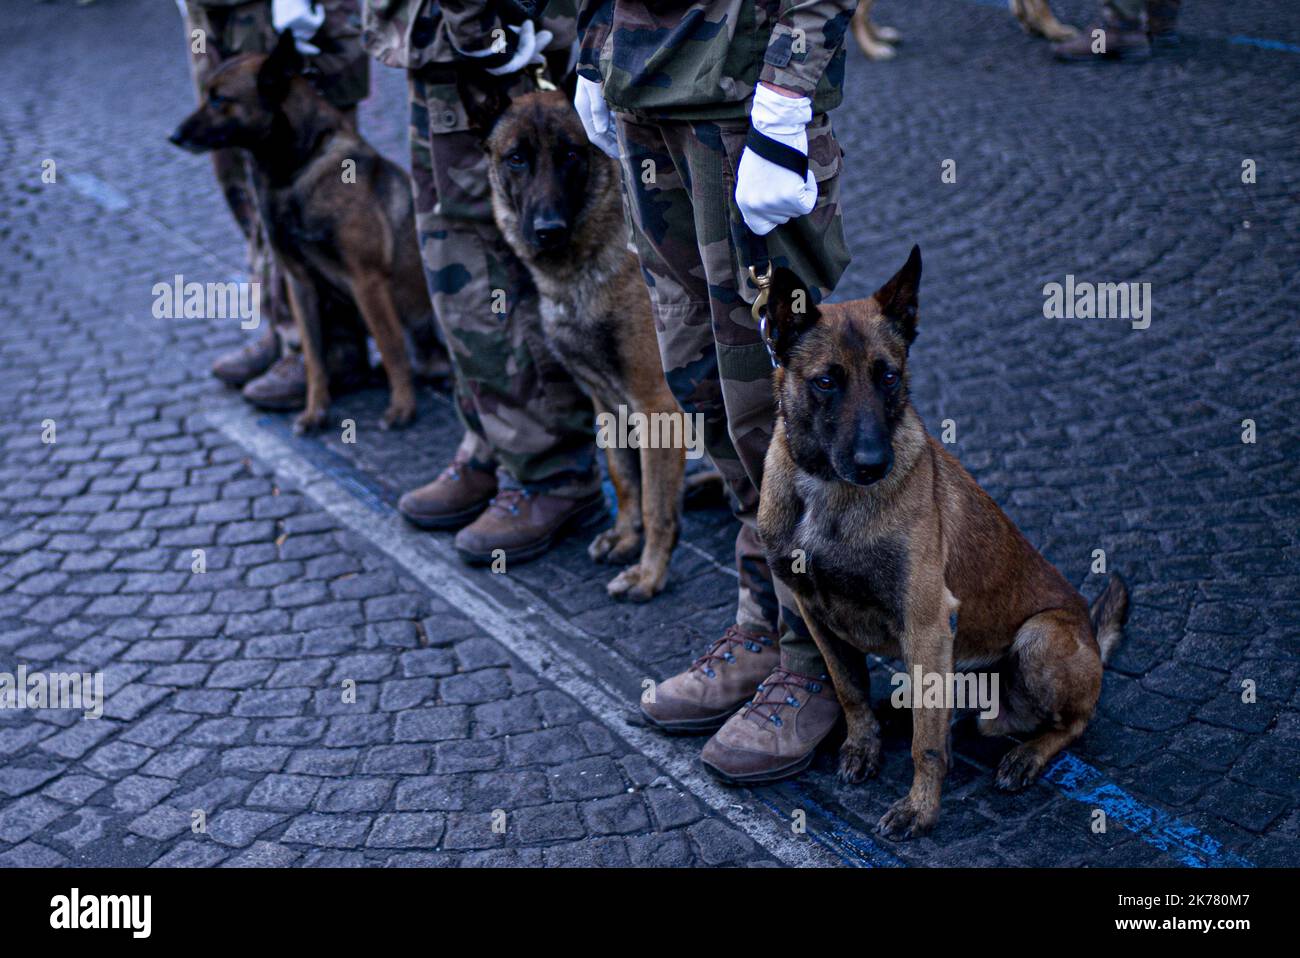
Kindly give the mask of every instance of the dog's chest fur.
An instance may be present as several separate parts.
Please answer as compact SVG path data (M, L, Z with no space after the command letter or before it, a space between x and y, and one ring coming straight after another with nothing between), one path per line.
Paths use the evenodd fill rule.
M770 500L763 512L762 531L772 569L832 631L861 647L887 651L895 646L904 628L908 575L907 538L890 530L871 532L879 523L868 504L856 496L838 493L831 484L800 474L788 482L772 483L777 503Z
M636 269L633 254L616 247L588 261L586 268L548 271L544 265L532 264L532 271L539 290L543 333L551 349L584 389L603 405L612 407L625 400L622 328L625 312L618 306L616 291L627 288L626 274Z

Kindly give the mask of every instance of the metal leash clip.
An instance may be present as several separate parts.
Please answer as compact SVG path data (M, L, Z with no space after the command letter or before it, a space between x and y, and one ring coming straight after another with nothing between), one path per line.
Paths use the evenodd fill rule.
M748 266L748 272L751 280L759 291L751 309L751 316L758 324L761 338L769 355L773 368L779 368L779 363L768 333L768 319L766 308L770 293L770 289L773 273L773 266L769 260L764 274L760 275L754 266Z
M544 62L536 65L533 69L533 76L536 88L538 92L549 92L557 90L557 86L546 77L547 66Z

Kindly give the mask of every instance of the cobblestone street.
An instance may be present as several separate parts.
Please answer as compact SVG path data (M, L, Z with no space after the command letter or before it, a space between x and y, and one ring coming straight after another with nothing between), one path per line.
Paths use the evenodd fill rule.
M938 828L927 838L893 845L870 830L911 781L910 720L888 708L892 662L871 663L886 752L880 776L856 788L838 783L830 750L798 781L746 790L720 787L696 761L703 739L663 737L630 720L643 682L678 672L733 620L736 585L730 512L708 505L688 512L668 591L644 606L611 603L582 538L502 576L460 565L447 535L415 532L395 512L397 495L439 471L460 437L448 395L422 389L418 422L404 432L381 433L382 387L335 399L332 421L356 420L357 442L293 436L290 417L258 413L208 374L212 357L244 338L237 321L153 318L155 283L244 279L244 247L206 161L168 145L167 136L194 101L174 3L106 0L85 8L61 1L8 4L0 47L0 409L0 671L103 672L107 698L102 719L67 710L0 710L0 865L445 865L1186 866L1300 864L1300 146L1300 17L1284 3L1186 4L1181 45L1141 65L1063 66L1017 27L1000 1L881 0L875 17L904 33L895 61L872 63L850 48L846 99L832 117L845 150L844 205L854 259L835 299L870 295L920 243L925 259L919 337L911 355L913 400L933 433L954 423L952 450L1032 542L1091 600L1105 579L1090 572L1098 548L1129 583L1134 604L1092 725L1036 786L1012 796L994 790L991 771L1012 740L984 740L962 719ZM1043 286L1077 280L1151 283L1152 322L1043 318ZM376 64L360 129L388 157L406 165L405 76ZM1096 9L1080 0L1056 0L1060 19L1084 26ZM54 160L58 181L42 183L43 161Z

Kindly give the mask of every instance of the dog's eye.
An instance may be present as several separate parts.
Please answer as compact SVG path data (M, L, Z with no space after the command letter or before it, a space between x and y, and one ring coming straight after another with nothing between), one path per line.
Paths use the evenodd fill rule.
M831 375L823 374L813 378L811 382L815 389L825 392L833 391L837 385L836 381Z
M900 379L898 371L890 368L886 368L880 374L880 380L881 384L887 387L891 387L895 386L899 383Z
M520 169L526 167L527 161L523 154L519 150L509 154L506 158L507 164L513 168Z

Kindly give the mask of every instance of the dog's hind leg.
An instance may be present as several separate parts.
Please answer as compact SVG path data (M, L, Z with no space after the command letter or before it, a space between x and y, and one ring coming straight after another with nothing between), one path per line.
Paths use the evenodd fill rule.
M306 403L303 412L296 418L294 428L297 433L304 433L318 429L325 425L330 401L328 374L326 366L323 323L319 293L312 281L294 275L292 271L285 269L283 273L291 310L300 335L306 379Z
M633 561L638 555L641 547L642 521L642 505L640 465L637 449L622 447L616 443L605 449L606 461L616 497L618 510L614 525L598 534L588 546L588 555L593 561L623 564ZM605 404L597 401L593 403L599 415L614 415Z
M846 784L856 784L876 774L879 769L881 749L879 724L870 705L868 676L863 653L844 642L824 632L796 595L796 603L800 616L822 655L846 719L847 733L839 753L838 777Z
M352 294L369 332L376 342L387 377L390 396L389 404L379 424L383 429L404 426L414 418L416 406L410 362L405 335L392 297L388 278L377 272L364 272L359 276L353 277L351 284Z
M1001 729L1036 733L1032 738L1008 751L1000 763L994 779L998 788L1016 792L1034 783L1052 758L1081 735L1092 716L1100 692L1103 668L1099 651L1085 613L1059 609L1036 614L1021 626L1013 643L1011 659L1011 686L1006 721L993 720Z
M606 586L610 596L646 601L662 590L667 580L670 558L678 538L685 461L683 449L675 447L640 449L642 519L644 531L644 546L637 564L625 570Z

